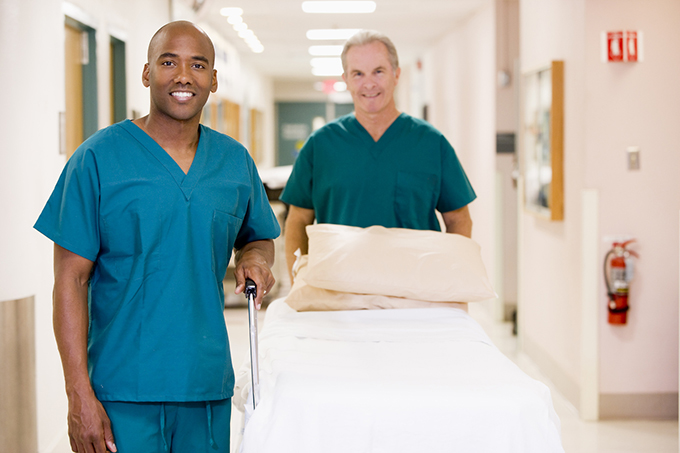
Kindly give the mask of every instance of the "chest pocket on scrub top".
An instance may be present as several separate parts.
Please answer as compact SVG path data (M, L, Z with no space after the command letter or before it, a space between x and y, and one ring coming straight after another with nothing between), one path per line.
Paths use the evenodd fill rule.
M213 216L211 238L212 239L213 271L218 275L223 275L226 271L228 263L227 258L233 248L237 236L240 230L243 219L222 211L215 210Z
M434 174L419 172L398 172L395 193L395 214L400 228L415 228L425 223L433 211L435 207L438 196L437 183L437 178Z

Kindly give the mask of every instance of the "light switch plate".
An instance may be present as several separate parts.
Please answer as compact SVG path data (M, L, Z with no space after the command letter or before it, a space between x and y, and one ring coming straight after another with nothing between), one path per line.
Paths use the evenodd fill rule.
M640 170L640 148L635 146L627 147L628 170Z

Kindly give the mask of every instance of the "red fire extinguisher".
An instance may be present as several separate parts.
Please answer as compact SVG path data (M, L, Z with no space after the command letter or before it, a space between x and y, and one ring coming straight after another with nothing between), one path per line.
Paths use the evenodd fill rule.
M608 295L608 322L611 324L626 324L627 320L629 288L633 275L633 257L639 256L633 251L626 248L633 240L622 242L614 242L611 250L605 255L604 274Z

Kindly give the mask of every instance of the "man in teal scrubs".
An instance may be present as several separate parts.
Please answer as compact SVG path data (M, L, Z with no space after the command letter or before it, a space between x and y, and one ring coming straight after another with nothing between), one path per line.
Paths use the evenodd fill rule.
M243 292L246 277L258 284L257 306L274 283L270 268L274 259L273 239L281 233L254 164L246 149L239 143L198 123L209 94L217 89L213 44L205 33L191 23L180 21L164 25L152 38L142 76L143 84L150 89L150 115L107 127L86 140L70 158L35 227L55 243L54 327L64 371L69 407L69 434L72 450L78 452L229 452L229 430L234 377L223 313L224 304L223 281L232 251L236 249L236 293Z
M290 272L295 261L296 249L306 255L308 239L304 228L314 222L340 224L362 227L374 225L425 230L441 230L435 211L441 212L447 232L471 236L472 223L467 205L477 198L453 149L444 136L428 123L397 111L393 95L400 73L396 49L388 37L373 31L361 31L348 40L342 52L343 78L353 98L355 111L328 124L313 133L302 148L281 197L290 207L285 227L285 242L287 263Z

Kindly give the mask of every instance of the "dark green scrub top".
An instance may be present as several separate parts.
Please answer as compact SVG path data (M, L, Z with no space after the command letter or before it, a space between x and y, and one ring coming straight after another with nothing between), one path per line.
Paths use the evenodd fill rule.
M234 377L223 313L224 303L223 280L232 250L252 241L278 237L280 230L253 162L245 148L233 139L202 126L196 155L187 175L150 136L128 120L99 131L81 145L68 162L35 227L57 244L95 263L89 286L90 322L88 353L91 381L97 397L104 401L205 401L229 398L233 393Z
M428 123L402 113L376 143L352 113L342 117L313 132L302 148L281 197L282 201L295 206L314 210L317 222L364 227L375 225L390 227L440 231L440 226L434 211L447 212L464 207L477 197L452 147L441 133Z

